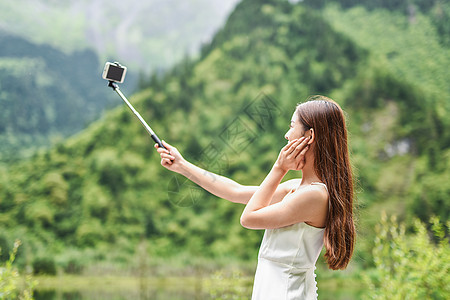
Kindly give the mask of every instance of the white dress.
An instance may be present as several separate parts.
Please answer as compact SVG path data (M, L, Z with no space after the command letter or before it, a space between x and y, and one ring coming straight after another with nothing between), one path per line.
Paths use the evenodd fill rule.
M320 254L323 244L324 228L316 228L303 222L277 229L267 229L264 234L258 257L258 263L256 271L253 289L252 300L284 300L317 299L317 290L314 271L316 262ZM316 182L311 184L321 184L326 188L325 184Z

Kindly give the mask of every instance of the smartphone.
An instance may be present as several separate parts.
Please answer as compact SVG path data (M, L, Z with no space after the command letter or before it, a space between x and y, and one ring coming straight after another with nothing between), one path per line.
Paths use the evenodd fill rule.
M109 62L106 62L103 72L103 73L102 77L107 80L112 81L119 83L123 83L127 69L126 67L122 66L118 63L117 62L113 63Z

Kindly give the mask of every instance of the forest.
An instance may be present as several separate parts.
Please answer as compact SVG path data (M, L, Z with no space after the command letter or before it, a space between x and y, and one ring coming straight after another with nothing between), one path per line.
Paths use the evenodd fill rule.
M236 7L225 24L195 58L187 57L167 71L141 75L137 90L129 99L161 138L178 148L188 161L247 185L259 185L272 166L282 146L295 105L311 95L322 94L336 100L346 112L353 169L356 179L357 240L355 253L347 270L339 272L328 271L322 254L317 265L319 292L321 278L352 279L366 286L362 295L369 299L391 299L393 290L397 291L395 299L447 299L450 294L450 252L448 247L450 203L450 70L450 4L445 1L412 0L408 1L321 1L243 0ZM8 261L15 239L22 241L14 260L19 270L32 269L34 274L138 274L143 255L151 274L163 275L205 273L236 268L252 276L263 231L244 230L238 221L243 207L215 197L184 178L163 168L149 136L125 106L117 106L82 130L48 149L36 150L26 158L7 160L0 165L0 233L1 261ZM3 92L5 79L0 76L0 101L20 101L13 92ZM27 116L39 122L40 108L30 106ZM16 112L13 104L1 113L12 118ZM12 121L1 117L0 132ZM29 84L45 84L44 79L35 78ZM301 176L292 170L284 180ZM36 123L37 129L45 130L46 123ZM89 77L101 76L90 70Z

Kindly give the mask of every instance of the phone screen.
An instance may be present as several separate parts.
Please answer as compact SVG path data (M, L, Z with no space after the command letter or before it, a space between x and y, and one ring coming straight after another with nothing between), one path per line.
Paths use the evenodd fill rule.
M122 76L123 76L125 68L121 67L112 64L110 65L109 66L108 71L106 75L106 78L110 80L118 82L122 82L123 80Z

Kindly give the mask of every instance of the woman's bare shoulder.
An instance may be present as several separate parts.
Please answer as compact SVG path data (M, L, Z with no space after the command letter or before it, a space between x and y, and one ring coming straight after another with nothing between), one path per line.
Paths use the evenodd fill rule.
M295 201L299 206L303 207L307 206L311 208L322 210L328 207L328 203L329 195L327 189L322 185L315 185L306 185L300 188L293 193L290 199L291 201Z
M273 196L271 201L270 204L274 204L279 202L288 194L297 188L300 183L301 179L292 179L281 183L277 188L274 195Z

